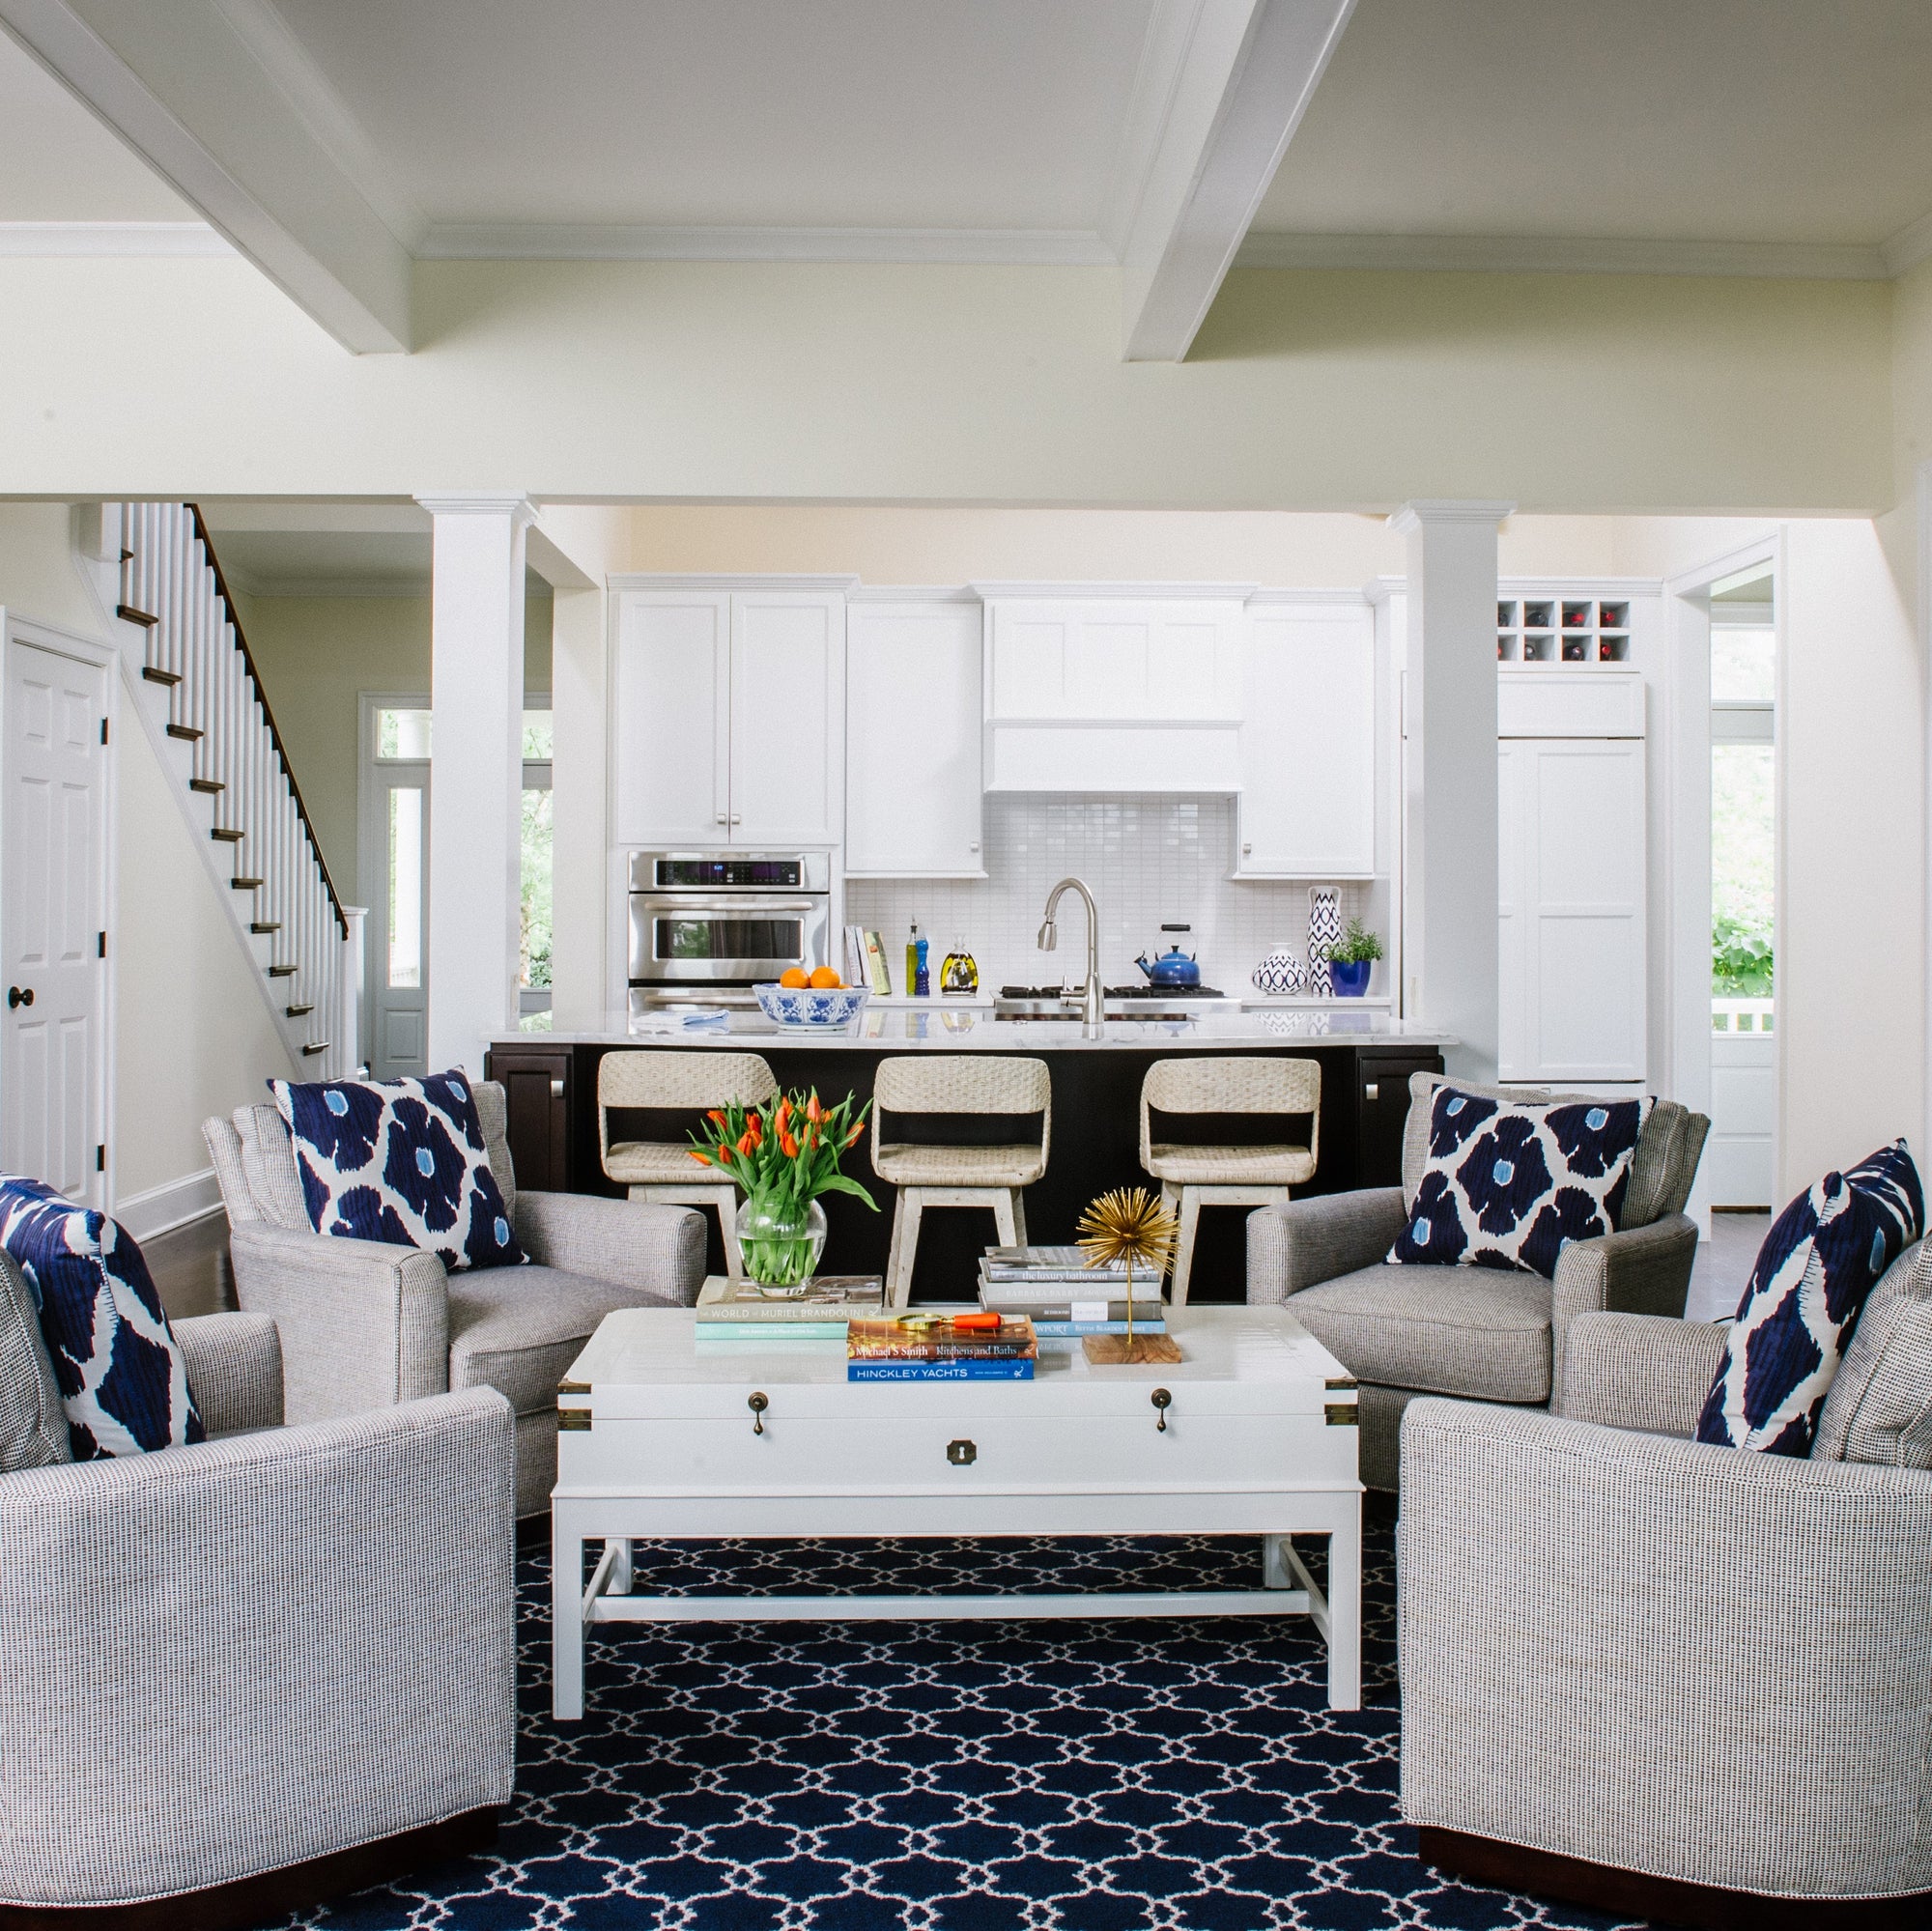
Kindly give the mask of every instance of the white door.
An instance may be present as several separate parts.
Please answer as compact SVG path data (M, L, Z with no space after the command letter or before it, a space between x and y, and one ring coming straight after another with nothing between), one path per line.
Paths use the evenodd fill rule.
M1770 1209L1775 1204L1774 1140L1776 1109L1776 1037L1772 1033L1714 1033L1712 1036L1712 1125L1701 1166L1712 1207Z
M8 986L0 1082L4 1082L4 1162L7 1172L40 1178L75 1201L102 1207L104 1151L102 1068L104 1002L105 671L10 636L6 643L4 751L4 896L0 901Z
M371 996L371 1073L377 1079L427 1075L427 931L429 905L430 766L428 760L383 758L375 768L375 814L383 858L368 916Z
M612 727L613 836L617 844L675 847L717 845L730 838L728 792L732 598L725 592L623 592L613 652Z
M981 672L982 620L979 603L858 604L848 611L845 873L893 877L982 877Z
M728 840L735 846L772 850L838 842L841 829L844 753L844 601L839 593L736 592L730 600Z
M1499 1076L1506 1081L1529 1078L1531 1068L1530 1019L1526 1002L1526 921L1523 916L1525 813L1520 796L1529 748L1512 741L1502 741L1498 748L1498 1039Z

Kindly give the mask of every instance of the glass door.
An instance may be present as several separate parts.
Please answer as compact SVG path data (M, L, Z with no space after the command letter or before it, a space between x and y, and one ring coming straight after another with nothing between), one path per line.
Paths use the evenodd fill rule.
M380 1079L427 1074L427 944L429 864L430 733L428 709L383 708L377 712L373 807L383 868L370 901L371 1073Z

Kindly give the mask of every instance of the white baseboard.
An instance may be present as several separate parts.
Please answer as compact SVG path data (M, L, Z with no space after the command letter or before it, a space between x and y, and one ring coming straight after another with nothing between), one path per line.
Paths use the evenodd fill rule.
M222 1205L217 1181L213 1167L123 1198L115 1206L112 1216L137 1243L219 1211Z

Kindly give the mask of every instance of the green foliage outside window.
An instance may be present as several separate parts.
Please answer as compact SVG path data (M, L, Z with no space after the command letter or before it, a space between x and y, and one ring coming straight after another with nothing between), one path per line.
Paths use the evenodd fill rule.
M1772 998L1775 973L1774 897L1775 829L1772 749L1768 745L1735 744L1712 747L1713 998Z

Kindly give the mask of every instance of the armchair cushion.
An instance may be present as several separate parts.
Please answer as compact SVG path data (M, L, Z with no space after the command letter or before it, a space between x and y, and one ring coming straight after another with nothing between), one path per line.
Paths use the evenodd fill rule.
M0 1247L0 1474L65 1462L71 1460L67 1416L43 1339L35 1299L14 1258Z
M11 1177L0 1180L0 1242L14 1258L37 1306L42 1332L64 1406L73 1460L87 1461L199 1442L206 1434L187 1378L185 1360L166 1319L138 1245L109 1216L72 1203L39 1181Z
M1820 1417L1812 1459L1889 1464L1932 1470L1932 1243L1920 1242L1906 1250L1869 1295Z
M1532 1270L1549 1279L1565 1243L1618 1232L1634 1148L1653 1102L1649 1098L1543 1103L1509 1101L1444 1084L1430 1094L1428 1158L1407 1218L1387 1258L1397 1264L1447 1264Z
M1359 1380L1507 1404L1540 1404L1550 1396L1550 1285L1533 1274L1471 1268L1400 1266L1378 1264L1304 1290L1288 1300L1289 1309Z
M1902 1138L1843 1173L1831 1173L1788 1206L1774 1224L1760 1251L1696 1430L1698 1441L1799 1458L1809 1454L1821 1411L1838 1368L1841 1349L1870 1292L1906 1247L1923 1235L1924 1207L1920 1178Z
M455 1072L387 1081L269 1082L293 1141L307 1215L317 1233L412 1246L438 1253L449 1271L522 1265L526 1262L489 1162L483 1129L466 1074Z

